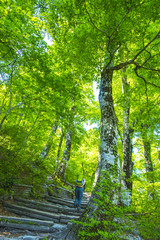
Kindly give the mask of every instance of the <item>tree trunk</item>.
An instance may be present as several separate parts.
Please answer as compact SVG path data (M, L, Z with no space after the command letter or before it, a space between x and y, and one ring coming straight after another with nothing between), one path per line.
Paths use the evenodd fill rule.
M69 126L68 130L69 129L68 133L66 135L66 140L65 147L62 158L61 162L58 168L57 173L54 174L62 180L65 181L65 174L70 157L71 150L72 138L74 123L75 106L74 104L72 108L71 109L71 113L70 111L71 115L70 116L68 126ZM74 99L71 99L72 102L74 102Z
M57 154L56 161L57 167L59 163L61 149L63 141L64 135L64 133L62 129L62 134L61 135L59 144Z
M142 135L144 150L145 166L147 179L148 183L150 183L152 185L150 189L148 191L148 196L151 196L154 200L154 183L153 174L150 174L154 172L153 167L151 156L151 145L149 140L147 136L148 128L148 126L146 125L144 126L142 126Z
M52 145L52 141L53 143L52 138L53 134L55 134L58 127L57 125L57 121L53 126L51 130L50 135L48 139L48 141L44 148L40 154L40 158L43 159L45 159L47 156Z
M145 164L146 173L154 172L153 171L153 166L151 158L151 146L150 142L145 139L143 139L144 152ZM153 181L147 174L147 177L148 181L152 181L151 182Z
M154 172L153 171L153 167L151 157L151 145L149 140L147 136L148 128L148 126L146 125L144 126L142 126L142 137L144 149L144 153L145 163L146 173ZM150 181L151 180L149 176L147 176L148 181Z
M116 170L118 176L118 173L120 166L117 149L117 139L116 135L117 127L117 120L114 109L112 95L112 81L113 71L110 70L102 72L101 81L99 99L101 111L101 168L100 166L101 171L110 171L112 176L112 170Z
M160 166L160 149L158 149L158 160Z
M125 174L124 178L122 181L122 185L127 189L129 194L130 194L130 200L131 202L132 194L132 182L130 179L132 175L133 168L132 157L132 146L130 133L129 122L130 107L129 90L129 85L127 82L127 76L125 75L122 79L122 84L123 102L123 158L122 169ZM125 70L127 69L123 69L123 72L127 71Z
M55 166L55 171L53 175L53 178L55 176L58 170L59 165L60 155L62 145L64 136L64 133L62 129L62 134L61 135L59 144L57 154Z
M66 135L66 139L65 148L63 154L62 160L58 169L58 171L56 175L63 180L65 180L65 174L66 170L70 157L71 148L72 138L72 131L70 130Z
M146 173L153 172L153 167L151 157L151 146L150 142L149 142L145 140L143 140L144 150L145 163Z
M112 95L112 81L113 71L109 70L105 71L103 71L101 79L100 92L99 99L101 111L101 149L100 174L100 178L104 178L103 173L105 174L106 170L110 174L111 182L115 182L120 183L120 177L119 179L120 169L120 163L118 154L117 143L117 122L118 124L117 118L115 114ZM130 191L128 191L125 187L121 193L121 189L118 196L116 191L114 197L113 195L113 200L116 204L120 200L123 205L130 205L131 200Z

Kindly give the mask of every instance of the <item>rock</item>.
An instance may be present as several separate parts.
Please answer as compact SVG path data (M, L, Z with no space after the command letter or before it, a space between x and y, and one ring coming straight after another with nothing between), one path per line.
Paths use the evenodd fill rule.
M67 227L65 225L59 224L54 224L51 228L52 231L55 231L53 230L57 231L61 231L65 229Z
M19 236L18 240L39 240L40 238L41 237L33 236L26 236L28 235L20 237Z
M131 234L126 234L126 236L121 238L121 237L118 239L129 240L143 240L140 236Z

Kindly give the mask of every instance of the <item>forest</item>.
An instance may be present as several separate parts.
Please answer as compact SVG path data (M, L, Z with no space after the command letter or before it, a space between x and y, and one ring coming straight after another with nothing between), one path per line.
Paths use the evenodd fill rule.
M32 197L40 198L43 193L43 186L48 186L51 182L66 187L65 183L73 184L79 174L83 174L86 181L86 190L91 196L88 212L77 226L72 239L117 239L121 231L120 224L114 221L115 218L135 221L142 239L160 239L160 79L160 5L159 0L0 0L0 7L0 171L0 196L12 193L12 185L17 184L31 184L33 188Z

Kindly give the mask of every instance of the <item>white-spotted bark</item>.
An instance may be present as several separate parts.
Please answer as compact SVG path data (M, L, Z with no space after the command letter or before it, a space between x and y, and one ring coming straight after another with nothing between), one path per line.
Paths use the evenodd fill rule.
M112 183L120 183L119 177L120 169L120 164L118 155L117 144L117 120L113 104L112 91L112 83L113 71L111 70L104 70L101 74L101 82L100 87L99 100L101 112L101 135L100 156L100 160L98 166L98 170L99 176L97 181L97 185L95 187L95 192L101 192L101 188L102 189L106 188L106 186L103 186L103 182L108 181L106 178L108 178L108 172ZM99 208L97 207L99 206L94 204L94 198L98 198L96 194L92 194L91 200L89 205L91 208L90 215L95 209ZM113 189L112 197L111 201L114 201L114 203L118 203L119 199L119 195L115 188L115 192ZM99 188L98 184L99 185L100 183L101 187ZM107 188L106 191L107 193Z
M101 162L100 167L101 171L107 171L111 172L116 169L117 175L118 175L119 170L120 166L117 149L117 135L116 137L117 131L117 119L115 113L113 104L112 91L112 81L113 71L109 70L107 70L102 72L100 90L99 99L101 111Z

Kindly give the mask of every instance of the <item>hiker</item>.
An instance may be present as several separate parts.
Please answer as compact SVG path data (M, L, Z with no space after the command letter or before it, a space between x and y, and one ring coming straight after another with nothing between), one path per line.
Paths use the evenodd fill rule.
M86 183L84 178L83 177L79 175L76 181L75 182L76 187L75 190L75 202L74 204L76 208L77 206L77 210L80 211L81 207L81 202L83 194L83 187L84 187Z

